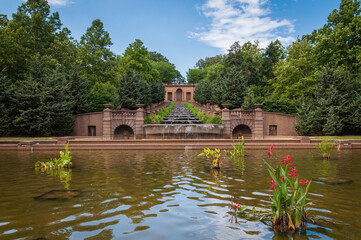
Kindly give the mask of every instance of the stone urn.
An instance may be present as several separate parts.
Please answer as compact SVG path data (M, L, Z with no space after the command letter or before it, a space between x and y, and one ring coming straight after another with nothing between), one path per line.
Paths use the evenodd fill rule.
M222 105L225 109L229 109L230 105L231 104L222 104Z
M257 109L263 106L263 104L254 104L254 105Z
M135 105L139 108L142 108L146 105L144 104L137 104Z
M111 104L103 104L103 106L107 109L108 109L113 105Z

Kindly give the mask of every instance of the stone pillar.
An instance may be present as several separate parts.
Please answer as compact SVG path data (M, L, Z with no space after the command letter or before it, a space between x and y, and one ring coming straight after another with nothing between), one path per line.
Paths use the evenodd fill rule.
M137 109L136 113L135 126L135 132L134 132L136 139L141 139L145 138L144 127L143 127L145 119L145 115L144 104L137 104L138 109Z
M228 110L229 104L223 104L221 105L225 108L222 111L222 123L224 127L223 132L223 137L226 138L231 138L232 134L230 112L229 108Z
M263 116L263 112L261 108L262 104L255 104L256 107L255 112L255 125L253 135L255 139L263 139L264 135L263 123L264 119Z
M112 111L108 108L111 107L111 104L104 104L105 109L103 111L103 138L104 140L108 140L112 139L112 134L113 136L111 129L112 115Z

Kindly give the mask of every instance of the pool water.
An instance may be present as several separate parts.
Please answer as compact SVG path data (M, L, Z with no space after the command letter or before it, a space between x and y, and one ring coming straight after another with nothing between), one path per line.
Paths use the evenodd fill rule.
M261 222L255 222L236 217L233 202L245 205L266 208L270 205L269 197L272 193L267 169L262 160L267 158L267 151L246 151L247 156L244 161L234 161L225 157L220 171L211 170L208 160L196 156L202 151L83 151L73 152L73 169L64 173L42 174L34 170L34 162L45 161L58 156L59 152L0 152L0 239L192 239L361 239L361 151L334 151L329 161L324 161L317 152L280 150L275 149L273 162L277 163L286 154L290 155L301 179L309 180L319 177L331 177L351 179L352 183L333 185L317 182L312 183L308 197L314 203L311 212L313 216L328 220L308 224L307 230L294 234L278 233L274 232L271 227ZM70 199L60 200L39 200L34 198L51 190L81 190L81 195Z

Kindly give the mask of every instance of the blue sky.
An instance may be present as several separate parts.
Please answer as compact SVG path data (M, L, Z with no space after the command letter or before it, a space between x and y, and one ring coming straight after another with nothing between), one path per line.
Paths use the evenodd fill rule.
M122 54L127 46L136 39L141 39L149 51L157 51L168 58L184 76L188 69L193 68L198 59L225 53L232 43L236 41L241 42L259 40L261 46L266 46L271 40L280 39L285 46L301 36L321 27L326 23L328 14L334 9L339 7L341 0L48 0L51 6L51 10L59 12L63 25L71 30L74 38L79 40L94 19L100 18L105 26L105 30L109 32L113 43L112 50L117 54ZM0 14L6 14L10 16L24 0L0 0Z

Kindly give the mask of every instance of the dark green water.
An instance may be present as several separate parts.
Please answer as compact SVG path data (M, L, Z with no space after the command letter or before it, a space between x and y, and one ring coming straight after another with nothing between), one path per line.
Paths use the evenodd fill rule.
M361 239L361 151L350 151L334 152L331 161L323 161L316 152L275 150L275 156L279 159L285 154L290 154L301 178L306 179L329 176L352 179L352 183L341 185L331 185L312 182L309 197L313 201L312 215L342 223L337 225L325 222L309 224L306 231L293 235L274 233L270 227L260 222L253 222L238 218L236 223L231 198L237 203L266 208L269 204L270 185L267 170L262 163L262 158L267 159L267 151L248 151L244 164L225 159L220 173L211 170L208 161L196 156L201 151L85 151L73 152L73 168L70 175L50 176L35 173L33 165L38 160L45 161L58 156L58 152L0 152L0 239L33 239L42 238L50 239L223 239ZM81 196L68 200L43 201L34 200L35 197L54 189L65 189L65 180L70 177L69 188L82 191Z

